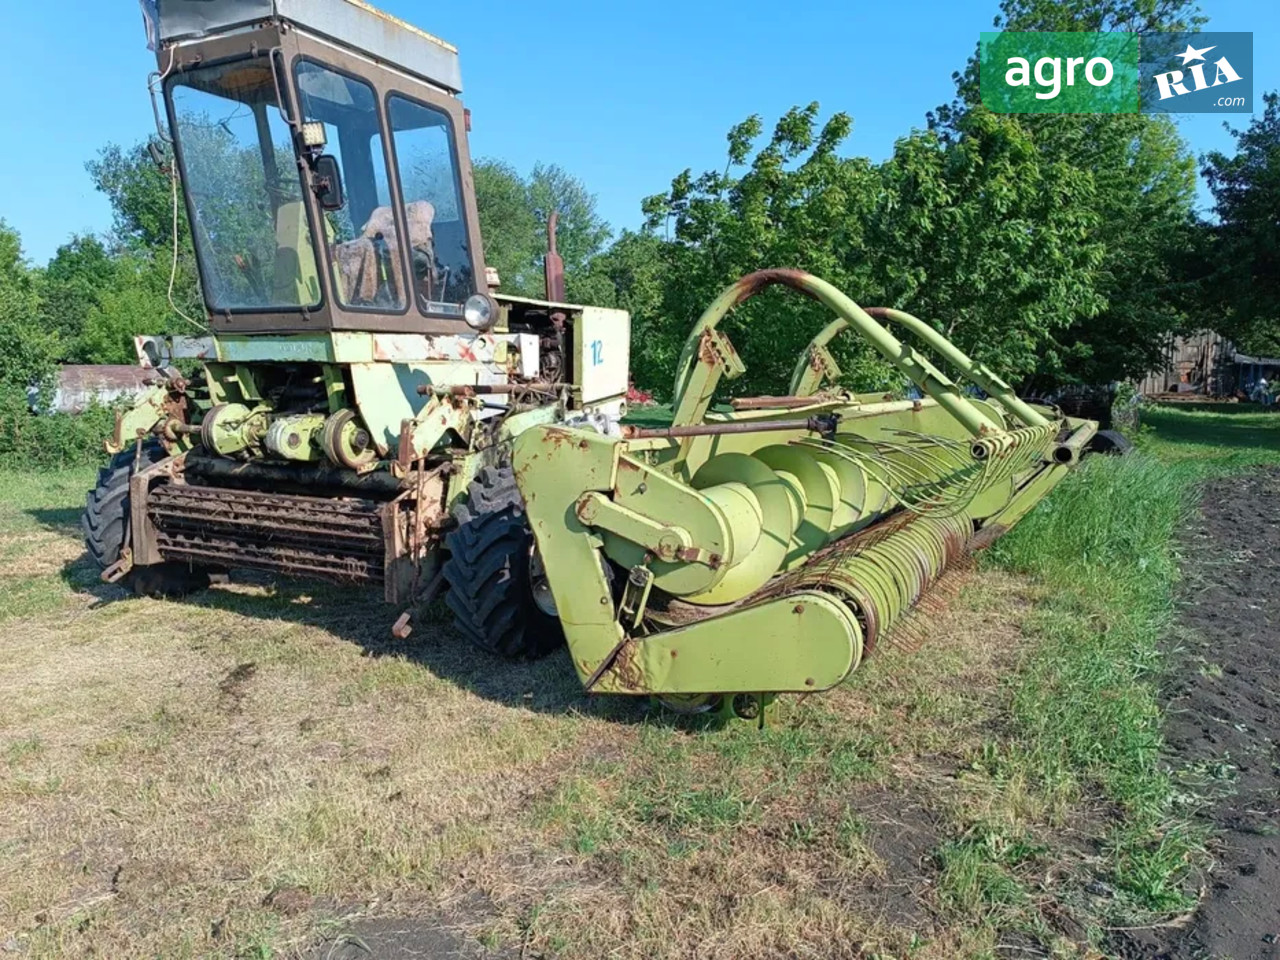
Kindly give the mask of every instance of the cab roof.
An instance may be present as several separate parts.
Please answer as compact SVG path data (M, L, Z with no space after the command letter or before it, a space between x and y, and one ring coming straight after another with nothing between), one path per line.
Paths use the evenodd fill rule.
M457 95L462 90L459 57L454 46L406 22L374 8L363 0L141 0L152 48L162 48L242 31L265 22L286 21L298 28L418 76Z

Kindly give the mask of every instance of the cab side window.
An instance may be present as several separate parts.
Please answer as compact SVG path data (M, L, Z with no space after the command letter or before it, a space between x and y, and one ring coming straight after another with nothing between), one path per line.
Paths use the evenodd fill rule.
M447 113L395 94L387 100L396 164L406 207L416 301L421 311L430 315L461 316L464 302L477 290L464 211L453 125Z

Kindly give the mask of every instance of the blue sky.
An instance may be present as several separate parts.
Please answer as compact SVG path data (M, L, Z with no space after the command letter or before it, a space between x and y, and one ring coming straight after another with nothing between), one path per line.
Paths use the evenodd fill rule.
M674 0L610 3L563 0L427 3L416 0L382 0L380 6L456 44L461 50L466 102L473 112L472 153L506 160L525 172L537 161L556 162L579 177L598 195L600 213L616 228L640 224L639 200L662 190L681 169L721 168L728 127L755 112L769 124L790 106L818 100L825 114L843 109L856 119L846 152L882 159L891 153L895 139L923 124L926 111L952 97L951 71L961 67L994 17L998 0L898 0L678 2ZM105 142L138 142L154 128L144 78L153 67L135 0L6 0L5 30L0 33L0 88L10 91L0 121L0 216L21 231L28 257L42 263L73 233L106 230L111 212L83 169ZM1280 85L1280 4L1273 0L1202 0L1212 29L1255 32L1254 96ZM1220 117L1198 114L1179 119L1195 153L1231 146Z

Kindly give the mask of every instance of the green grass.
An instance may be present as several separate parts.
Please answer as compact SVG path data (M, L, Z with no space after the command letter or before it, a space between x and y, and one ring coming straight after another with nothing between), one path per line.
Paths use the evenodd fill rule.
M96 476L96 467L80 467L58 470L22 471L0 470L0 536L47 530L68 531L77 528L84 499Z
M60 504L81 502L96 473L92 468L78 468L36 473L0 473L0 537L5 538L0 550L0 622L56 611L66 603L75 590L93 581L93 572L83 563L67 565L65 540L68 534L78 535L80 509Z
M1026 624L1037 639L1011 687L1011 711L1015 735L992 747L984 761L996 777L1029 776L1050 800L1064 806L1083 796L1099 795L1121 811L1107 837L1107 862L1113 884L1134 909L1166 913L1191 906L1183 881L1199 855L1204 838L1179 814L1173 780L1160 762L1163 744L1157 686L1162 666L1160 646L1175 620L1174 593L1179 564L1177 534L1194 508L1197 486L1208 477L1280 460L1280 416L1227 410L1167 408L1148 411L1138 453L1122 459L1091 459L990 551L989 561L1053 586Z

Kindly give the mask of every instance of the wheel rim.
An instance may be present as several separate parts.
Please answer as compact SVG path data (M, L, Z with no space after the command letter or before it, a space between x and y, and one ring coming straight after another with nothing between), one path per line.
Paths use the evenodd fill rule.
M549 617L558 618L558 612L555 601L541 556L536 544L530 547L529 566L529 581L532 598L538 609Z

